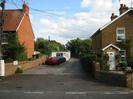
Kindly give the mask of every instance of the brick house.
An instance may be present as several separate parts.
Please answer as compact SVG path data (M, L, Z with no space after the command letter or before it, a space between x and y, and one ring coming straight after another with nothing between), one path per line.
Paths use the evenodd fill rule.
M107 53L108 57L108 63L110 66L110 70L114 70L116 69L116 65L123 61L129 60L127 61L133 61L133 46L130 46L130 48L127 53L127 50L118 46L118 43L125 42L127 40L133 41L133 8L128 8L125 4L121 4L119 9L120 15L118 16L113 13L112 12L111 20L110 22L99 29L91 36L92 42L92 50L96 53L102 53L102 56L106 55ZM120 56L119 59L116 59L118 55Z
M4 11L4 21L3 28L4 34L14 33L14 31L17 35L17 38L20 44L24 45L26 52L28 58L31 58L34 53L34 34L33 32L31 23L29 15L29 6L28 8L27 4L24 3L23 5L23 9L7 10ZM4 36L3 37L4 39Z

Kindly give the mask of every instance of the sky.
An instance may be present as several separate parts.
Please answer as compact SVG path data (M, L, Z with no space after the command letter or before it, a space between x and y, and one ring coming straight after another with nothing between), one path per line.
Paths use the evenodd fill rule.
M123 3L127 5L129 7L131 7L131 3L133 0L26 0L30 9L30 18L32 23L33 31L34 29L35 38L41 37L45 39L48 39L49 36L51 40L55 40L63 44L65 44L70 40L77 38L85 39L90 37L97 29L101 27L110 21L111 14L114 13L118 15L119 15L119 8L121 3ZM22 8L23 0L7 0L6 3L6 9L20 9Z

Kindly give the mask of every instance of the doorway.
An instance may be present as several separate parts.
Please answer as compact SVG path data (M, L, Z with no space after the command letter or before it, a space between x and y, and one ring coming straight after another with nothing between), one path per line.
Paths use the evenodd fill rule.
M115 70L116 69L115 62L115 52L107 52L108 56L109 56L108 63L110 67L109 66L109 70Z

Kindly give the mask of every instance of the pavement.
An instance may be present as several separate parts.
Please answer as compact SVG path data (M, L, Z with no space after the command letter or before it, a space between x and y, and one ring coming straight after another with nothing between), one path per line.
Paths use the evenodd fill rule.
M96 81L90 76L85 74L82 70L81 65L78 59L71 59L70 61L59 65L51 66L45 65L41 65L37 67L26 71L21 75L17 75L10 77L6 78L5 80L1 80L0 83L0 99L119 99L133 99L133 91L123 87L119 87L107 85Z

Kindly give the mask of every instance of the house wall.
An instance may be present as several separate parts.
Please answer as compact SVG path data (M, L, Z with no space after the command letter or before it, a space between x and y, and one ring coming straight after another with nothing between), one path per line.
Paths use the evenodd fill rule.
M25 46L28 58L31 58L34 53L34 36L32 28L29 17L28 15L25 15L17 31L18 35L18 38L19 42Z
M130 39L128 38L132 39L133 42L133 12L129 12L129 13L123 16L113 23L104 29L102 31L102 48L103 48L109 44L112 43L112 44L116 44L116 30L118 27L122 28L120 27L125 27L126 39ZM131 44L132 46L130 51L131 53L130 60L133 60L133 44Z
M102 45L100 44L102 44L101 40L102 42L101 38L102 40L101 33L102 32L98 32L95 36L92 37L92 50L97 53L102 49Z

